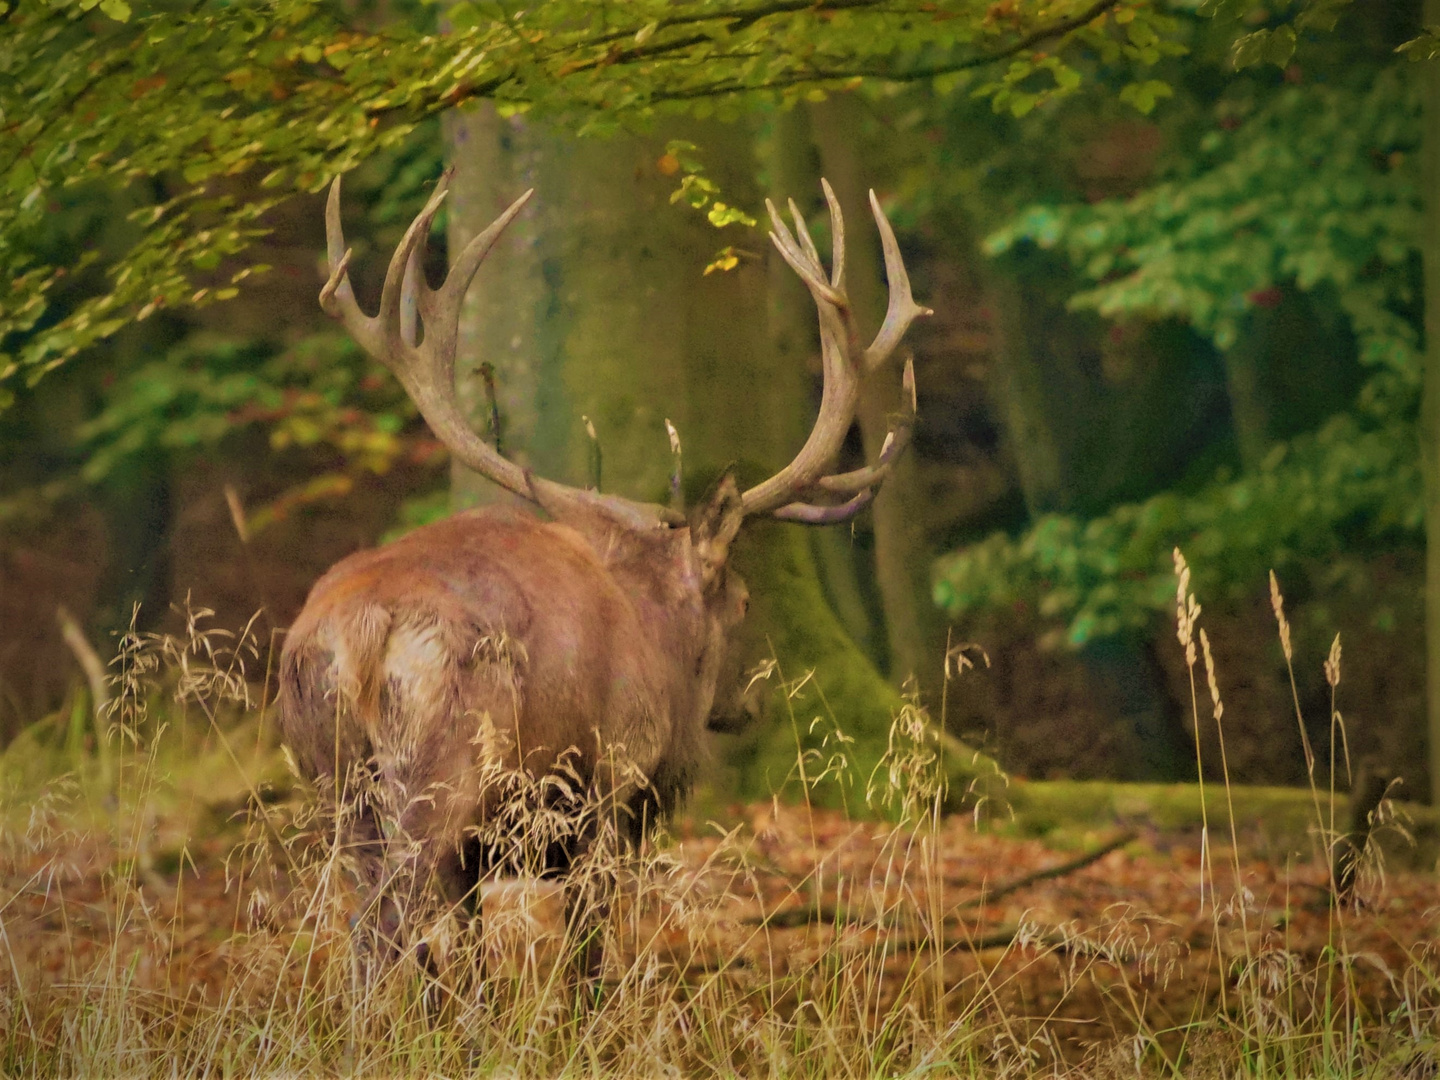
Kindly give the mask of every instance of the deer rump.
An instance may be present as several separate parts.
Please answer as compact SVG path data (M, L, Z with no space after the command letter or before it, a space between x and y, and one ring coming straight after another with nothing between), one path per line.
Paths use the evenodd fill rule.
M607 527L603 521L545 522L519 510L493 508L460 514L339 562L317 582L282 651L279 705L283 737L303 774L351 809L348 835L364 882L405 907L410 892L435 878L451 903L466 898L499 854L479 841L485 825L512 795L499 778L563 776L600 801L632 841L683 795L703 754L703 731L724 649L713 638L693 583L694 557L688 529L640 533ZM581 829L546 853L546 870L563 871L591 838ZM400 912L381 913L385 932L394 932ZM369 793L355 790L358 777L368 782Z

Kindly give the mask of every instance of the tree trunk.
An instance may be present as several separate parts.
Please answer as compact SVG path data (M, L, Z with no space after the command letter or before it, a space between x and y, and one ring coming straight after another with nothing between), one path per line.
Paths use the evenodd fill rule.
M931 555L923 529L921 516L913 511L923 501L915 452L901 456L873 503L875 570L882 602L889 649L889 674L898 683L914 675L928 699L938 702L943 650L943 622L931 598ZM811 107L815 138L823 171L852 223L847 232L846 284L859 324L868 331L880 325L887 306L878 235L870 219L865 171L860 152L860 129L864 105L853 95L835 95ZM888 430L888 415L901 407L898 357L864 383L857 415L867 461L877 459Z
M862 588L861 574L874 576L868 549L858 547L854 528L836 527L806 529L825 599L847 633L876 666L884 670L890 654L878 597ZM796 402L810 398L812 409L817 408L820 365L818 327L814 304L803 283L772 245L768 246L769 338L776 375L795 380L787 392ZM762 151L770 198L781 208L792 198L808 218L821 198L820 175L807 109L794 108L776 113ZM800 446L806 437L811 414L805 409L786 409L787 430L779 433L781 446Z
M774 358L766 315L769 280L765 261L745 258L731 273L701 274L714 252L728 241L752 249L760 237L735 237L715 231L700 214L669 203L677 181L658 170L667 136L683 136L698 145L727 202L746 207L757 203L749 132L735 126L667 124L655 137L620 136L606 141L562 139L525 122L468 114L451 125L457 240L482 227L524 186L536 186L536 201L505 249L494 252L468 312L457 377L470 402L484 401L475 374L486 350L496 358L504 408L513 412L506 449L560 480L584 483L587 448L580 417L589 416L601 440L604 490L648 500L663 499L671 463L663 420L670 418L680 431L688 474L705 478L736 462L742 483L752 483L783 465L798 450L812 417L808 375L796 354ZM765 777L783 783L795 756L795 733L781 709L806 709L801 728L826 708L857 743L854 751L862 777L879 757L900 699L857 649L826 604L808 537L799 525L748 525L734 559L755 597L747 628L766 656L772 652L788 677L816 673L801 699L773 694L772 718L736 747L746 794L764 794Z
M1423 252L1425 349L1422 404L1419 433L1425 482L1426 576L1426 667L1430 786L1433 805L1440 806L1440 195L1436 195L1440 179L1440 59L1431 59L1424 64L1424 111L1422 144L1425 227ZM1424 25L1440 24L1440 0L1424 0Z
M457 393L474 430L491 435L491 411L479 365L494 364L502 450L506 456L547 476L560 476L567 468L571 431L561 420L571 412L564 398L563 353L553 291L545 276L558 257L554 247L559 203L539 192L497 243L464 300L459 326L457 357ZM443 125L451 162L457 168L448 203L448 248L454 253L487 227L519 194L561 167L566 154L565 142L524 123L500 118L491 102L484 102L468 110L448 112ZM452 466L452 497L457 509L507 497L488 481L457 463Z
M1043 514L1068 510L1071 502L1065 459L1065 443L1058 430L1052 384L1066 373L1056 371L1040 338L1045 321L1035 317L1037 305L1021 280L1002 271L988 274L987 296L994 316L995 356L993 385L1026 506L1032 519Z
M1087 371L1100 357L1087 355L1098 336L1085 317L1067 312L1055 296L1044 258L1022 253L1001 265L990 263L981 270L994 327L993 389L997 411L1002 417L1024 500L1032 520L1047 513L1091 514L1104 510L1137 462L1163 451L1163 442L1117 455L1117 431L1144 441L1131 410L1153 408L1153 399L1107 393ZM1099 707L1108 715L1122 752L1115 768L1127 780L1174 779L1185 775L1183 729L1172 715L1160 670L1142 638L1123 634L1086 644L1079 652Z

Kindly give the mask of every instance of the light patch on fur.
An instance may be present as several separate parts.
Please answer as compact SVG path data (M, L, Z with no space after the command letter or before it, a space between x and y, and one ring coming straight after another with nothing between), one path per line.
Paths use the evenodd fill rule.
M384 654L383 677L399 699L399 709L402 719L397 731L382 731L378 721L367 732L377 750L382 749L398 764L403 765L414 750L413 742L426 728L418 719L440 717L448 706L454 675L454 659L443 638L442 628L437 624L402 623L391 630Z
M374 604L366 604L356 608L346 616L327 623L323 642L333 656L332 685L336 688L340 701L349 705L367 726L373 724L377 716L380 685L379 661L384 649L392 618L388 609Z

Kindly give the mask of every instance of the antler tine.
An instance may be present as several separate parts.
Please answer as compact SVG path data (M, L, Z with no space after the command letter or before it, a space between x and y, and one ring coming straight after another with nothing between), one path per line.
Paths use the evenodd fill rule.
M903 412L892 421L875 464L841 474L836 474L820 478L815 484L817 488L832 494L848 495L866 488L878 486L889 474L895 462L909 445L916 419L916 405L913 360L907 359L903 380L905 395Z
M772 223L771 240L784 259L808 287L817 300L824 300L827 304L836 305L843 303L844 297L836 292L825 279L823 269L815 258L805 251L792 234L772 202L767 199L766 203ZM812 244L810 251L814 251Z
M453 260L446 279L438 290L420 288L420 310L427 340L432 340L437 363L445 365L447 380L452 369L460 315L464 297L481 265L499 238L533 195L531 188L513 202L506 211L477 236L473 237Z
M915 303L895 236L872 191L869 200L880 231L891 293L886 317L871 346L862 353L844 287L845 239L843 215L831 186L821 179L830 213L833 243L832 270L828 281L793 199L790 204L796 227L793 236L771 201L766 200L773 227L771 239L782 256L806 284L816 302L819 320L824 384L819 415L802 449L781 471L742 494L746 514L769 513L784 520L820 525L849 519L867 505L909 443L915 423L916 403L913 362L907 359L903 376L905 398L902 412L894 419L875 464L845 473L825 475L854 419L861 376L887 359L915 318L931 312ZM833 507L803 502L806 494L851 495L847 502Z
M418 291L422 308L422 318L426 313L428 287L423 281L423 276L418 271L411 277L411 262L423 260L431 224L448 192L448 184L451 170L446 169L426 205L411 223L391 258L383 285L379 311L376 318L383 334L389 326L401 327L403 336L403 321L401 311L408 278L412 296Z
M845 231L843 218L838 201L828 180L822 177L821 184L829 209L832 235L832 267L830 283L835 290L843 296L845 295L844 275L845 269Z
M869 194L871 209L881 236L889 293L889 299L886 316L872 343L865 351L864 358L866 369L873 370L887 359L915 319L933 314L933 310L919 305L914 301L907 272L892 229L872 188Z
M874 488L866 488L845 503L833 506L822 506L800 502L790 503L772 512L772 516L778 519L804 524L819 525L839 523L851 519L874 499Z
M330 275L320 293L319 301L322 308L328 315L340 319L351 335L362 348L379 358L386 352L375 322L360 310L348 277L348 268L353 252L345 244L341 222L340 205L341 182L338 174L332 182L327 200L325 215L327 252Z
M795 235L808 259L811 265L818 270L823 270L818 251L809 233L805 219L794 199L790 197L787 201L791 217L794 223Z
M476 273L501 235L530 200L535 191L532 187L518 197L503 213L484 230L472 239L452 262L451 268L445 282L437 293L437 305L435 316L440 319L458 319L460 305Z
M336 314L331 309L331 298L340 303L353 300L353 293L347 275L347 268L352 252L345 246L340 211L341 187L341 177L337 174L332 181L327 199L325 215L327 246L327 259L330 271L330 277L321 295L321 303L327 313Z
M337 294L342 287L349 291L348 274L348 266L353 253L351 249L345 249L337 262L332 262L331 274L322 288L319 299L322 309L333 315L337 313L339 304Z
M408 347L413 349L417 342L418 303L417 288L425 286L423 271L421 267L421 252L423 245L419 245L411 251L406 265L402 284L399 311L400 340ZM429 324L427 320L425 332L429 333Z

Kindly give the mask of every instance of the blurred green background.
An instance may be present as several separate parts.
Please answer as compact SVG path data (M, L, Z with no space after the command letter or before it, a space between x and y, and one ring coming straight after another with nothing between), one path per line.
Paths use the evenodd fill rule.
M1192 683L1174 628L1176 546L1187 556L1224 695L1229 776L1238 782L1296 784L1307 776L1297 704L1323 772L1335 749L1428 796L1425 446L1425 261L1440 245L1422 183L1440 103L1427 16L1418 2L1147 0L1122 3L562 3L166 5L107 2L0 5L0 169L0 740L60 710L84 682L55 615L63 606L106 660L135 609L142 630L177 626L187 606L270 640L297 612L312 581L336 558L494 493L450 464L387 372L361 355L319 311L323 186L346 170L345 221L361 303L373 311L389 253L447 164L454 190L430 243L429 272L527 186L538 194L476 279L461 326L460 394L488 432L481 363L494 364L505 451L551 478L583 484L591 451L582 417L598 431L607 491L659 499L670 467L664 420L678 427L695 489L732 464L752 483L794 455L819 403L814 307L765 239L764 198L795 198L824 251L830 236L818 179L830 179L848 218L850 292L863 327L879 325L886 283L864 191L874 188L897 231L918 298L937 313L911 331L921 416L910 455L854 527L757 526L738 556L758 604L744 648L792 681L815 672L790 723L778 680L765 711L723 749L757 787L768 760L788 760L814 714L880 747L905 683L950 731L1018 776L1176 780L1195 776ZM872 377L842 466L873 457L899 395L899 364ZM1321 664L1342 634L1341 747ZM1273 568L1294 630L1294 685L1270 607ZM990 661L949 682L946 654L962 643L981 645ZM1201 671L1202 757L1220 768Z

